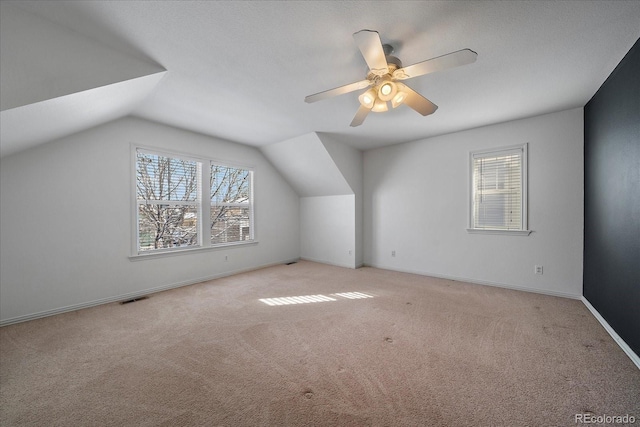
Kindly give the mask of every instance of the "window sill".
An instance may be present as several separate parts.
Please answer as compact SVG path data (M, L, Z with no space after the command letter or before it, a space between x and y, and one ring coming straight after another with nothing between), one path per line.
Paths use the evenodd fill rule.
M467 232L471 234L487 234L502 235L523 236L527 236L531 234L534 230L509 230L487 229L473 229L467 228Z
M139 261L149 259L164 258L164 257L184 255L209 251L226 249L230 249L242 246L251 246L259 244L257 240L252 240L250 241L245 241L223 244L214 245L205 247L199 247L173 250L157 251L135 254L128 257L130 261Z

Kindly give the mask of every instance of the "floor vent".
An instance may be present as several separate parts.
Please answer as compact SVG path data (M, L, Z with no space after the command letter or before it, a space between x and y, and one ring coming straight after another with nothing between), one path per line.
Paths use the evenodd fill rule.
M137 301L144 300L150 298L147 296L143 296L141 297L133 298L128 300L122 301L119 303L122 305L132 303Z
M286 265L290 265L298 263L295 261L291 262L286 263Z

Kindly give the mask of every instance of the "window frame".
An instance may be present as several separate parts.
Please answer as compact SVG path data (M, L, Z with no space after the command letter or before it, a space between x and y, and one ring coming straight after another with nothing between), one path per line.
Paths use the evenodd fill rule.
M136 144L131 143L131 175L130 182L131 188L131 246L129 259L133 261L143 259L186 254L196 252L220 249L227 249L231 247L257 244L255 224L255 199L254 195L255 179L255 167L234 162L223 161L218 159L190 154L173 150ZM138 215L140 202L137 197L137 155L138 151L148 154L196 162L196 166L199 173L197 187L197 200L193 202L176 201L177 205L196 204L198 219L197 224L198 244L193 246L155 249L140 251L139 220ZM220 166L241 169L249 171L249 187L250 231L251 239L247 240L211 244L211 199L210 178L211 168L214 164Z
M207 190L207 199L208 203L207 208L208 221L207 230L207 241L211 247L224 247L232 245L243 244L249 243L255 241L255 233L254 208L255 204L254 197L254 177L255 173L254 168L252 168L227 162L223 162L216 160L209 160L208 164L209 170L215 165L228 168L247 170L249 173L249 204L248 202L249 215L250 239L223 243L211 243L211 208L213 204L211 200L211 191L210 186ZM211 175L207 174L207 183L211 179ZM203 209L205 204L203 200ZM237 204L228 204L232 206Z
M524 143L517 145L470 151L469 154L469 165L468 169L469 177L468 183L469 187L468 196L468 223L467 232L474 234L491 234L521 236L529 236L532 232L528 227L528 143ZM516 151L521 151L521 229L475 228L474 211L474 161L475 157L505 156Z

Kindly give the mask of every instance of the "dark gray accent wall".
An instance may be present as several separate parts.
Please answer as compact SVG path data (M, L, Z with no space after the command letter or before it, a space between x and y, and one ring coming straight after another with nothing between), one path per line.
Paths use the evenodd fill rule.
M640 355L640 50L639 39L584 108L585 144L584 270L584 296L618 334L636 353Z

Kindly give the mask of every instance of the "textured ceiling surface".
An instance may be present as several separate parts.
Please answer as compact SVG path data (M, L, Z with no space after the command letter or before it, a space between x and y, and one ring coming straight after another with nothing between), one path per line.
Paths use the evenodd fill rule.
M136 116L257 147L272 144L311 132L322 132L362 150L571 108L584 106L640 36L640 1L574 1L568 2L516 1L408 1L291 1L281 2L247 1L212 2L200 1L54 1L14 1L15 6L132 57L157 65L168 71L145 100L131 107ZM478 60L472 64L407 80L407 84L440 107L434 115L423 117L405 105L385 113L371 113L361 127L348 126L358 107L357 92L306 105L304 96L364 79L367 67L351 36L360 29L378 30L383 42L391 44L405 66L467 47L478 53Z

